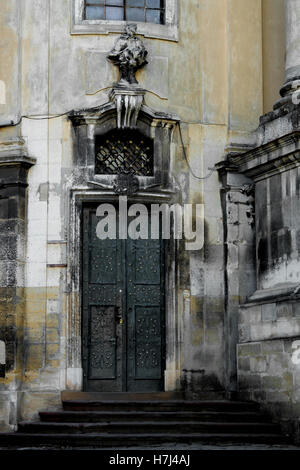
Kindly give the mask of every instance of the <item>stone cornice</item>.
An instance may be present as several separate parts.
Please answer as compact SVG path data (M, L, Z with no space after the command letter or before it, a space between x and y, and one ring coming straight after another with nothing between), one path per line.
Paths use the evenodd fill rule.
M283 283L276 286L265 289L258 290L253 293L241 307L245 308L250 307L254 304L259 305L265 303L271 303L281 301L299 301L300 295L300 283Z
M236 155L231 154L227 156L227 160L216 165L218 171L236 171L242 173L255 181L258 181L265 178L300 165L300 131L296 131L250 150Z
M22 164L27 167L33 166L36 162L36 158L28 156L27 151L24 140L20 139L11 139L13 140L0 141L0 166L7 166L18 165Z
M69 118L73 123L78 125L82 124L93 123L95 124L107 116L116 113L116 106L114 102L108 102L98 107L79 110L74 110L69 113ZM144 118L149 118L154 121L154 120L168 122L180 122L180 118L176 114L157 111L143 104L141 107L139 118L146 117Z
M19 155L14 154L10 155L4 155L4 156L0 154L0 166L4 166L23 165L27 167L30 167L36 164L36 159L32 157L25 156L21 154Z

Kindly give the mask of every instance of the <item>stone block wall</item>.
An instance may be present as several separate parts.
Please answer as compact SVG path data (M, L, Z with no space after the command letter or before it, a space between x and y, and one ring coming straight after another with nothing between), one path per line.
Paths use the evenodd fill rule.
M237 347L238 367L238 382L239 398L259 402L266 410L272 414L273 418L281 423L286 433L296 436L295 440L299 442L300 388L300 363L298 359L300 332L300 301L284 301L243 306L239 313L239 327L240 341Z

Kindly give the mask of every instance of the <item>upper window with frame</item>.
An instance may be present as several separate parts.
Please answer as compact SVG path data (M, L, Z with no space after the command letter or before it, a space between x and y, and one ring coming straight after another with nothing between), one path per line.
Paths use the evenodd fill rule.
M125 24L129 22L137 23L137 33L147 37L178 41L178 29L177 25L178 15L178 0L71 0L72 12L71 34L103 34L123 32Z
M165 24L165 0L85 0L85 7L84 16L85 20L114 20L136 22L143 22L159 24Z

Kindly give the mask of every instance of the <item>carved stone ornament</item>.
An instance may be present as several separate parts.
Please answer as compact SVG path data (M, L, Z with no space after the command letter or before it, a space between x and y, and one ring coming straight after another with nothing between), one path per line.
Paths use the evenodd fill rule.
M246 195L248 198L247 205L249 206L247 210L246 209L246 213L248 220L248 224L252 227L256 226L255 225L255 185L253 184L245 184L241 189L241 193Z
M139 183L138 178L131 174L122 173L117 176L117 177L114 183L113 188L116 194L125 194L130 195L136 193L139 189Z
M135 128L137 123L137 119L144 99L145 91L141 89L130 90L130 89L123 88L116 86L112 91L110 95L110 99L115 102L117 113L117 126L119 129L124 128Z
M141 39L136 35L137 25L135 24L127 24L125 30L117 40L111 52L107 56L107 58L119 67L121 76L118 85L130 85L138 83L135 76L135 72L140 68L147 64L146 57L148 53Z
M117 110L117 128L132 128L136 127L138 115L144 99L145 91L139 87L135 75L137 70L147 64L146 57L148 53L140 38L136 36L137 24L130 24L125 27L125 30L117 40L113 49L107 56L111 62L119 67L120 71L120 81L114 86L109 98L114 102Z

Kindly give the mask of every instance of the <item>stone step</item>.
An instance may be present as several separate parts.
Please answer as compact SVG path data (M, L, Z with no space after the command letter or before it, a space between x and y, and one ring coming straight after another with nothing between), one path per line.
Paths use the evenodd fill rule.
M148 392L150 393L142 392L112 392L108 393L98 392L65 391L61 391L61 401L73 401L71 400L79 401L140 401L150 401L181 400L185 400L184 393L180 392Z
M208 421L213 422L269 422L270 418L262 413L256 412L227 412L221 411L217 412L211 411L173 411L173 413L161 411L150 412L138 411L56 411L45 411L39 413L42 422L70 423L75 422L80 423L87 422L92 423L108 422L139 421L146 422L150 421L155 422L163 421L167 419L170 422L174 421L178 422L191 420L204 422Z
M242 443L243 445L252 444L257 444L282 445L288 442L281 435L277 434L246 434L212 433L170 434L165 433L161 434L94 434L85 433L81 434L37 434L17 433L3 434L0 434L0 449L16 448L54 448L58 449L69 448L101 448L105 447L118 448L124 448L132 446L140 446L140 447L152 445L175 444L181 445L192 444L233 444Z
M126 422L78 423L77 422L71 423L20 423L17 431L21 433L42 434L78 434L82 433L97 434L109 433L112 434L134 434L138 433L147 434L177 434L179 429L181 433L187 434L200 433L214 433L219 434L223 433L238 434L273 434L280 433L280 426L270 423L231 423L209 422L189 421L173 422L167 421L163 422L144 422L136 421L134 422Z
M218 401L199 401L177 400L145 400L131 401L123 400L119 401L115 400L63 400L63 409L67 411L145 411L149 412L162 411L168 412L181 411L228 411L232 412L237 411L243 412L256 411L260 410L258 404L250 402Z
M184 400L181 394L174 393L140 394L108 394L73 392L62 392L63 410L40 412L40 423L24 422L19 424L18 433L0 434L0 448L26 449L37 448L50 449L81 448L118 448L171 445L234 444L254 444L281 445L287 443L287 439L281 435L279 426L271 423L269 418L259 412L259 405L252 402L246 402L219 400L200 400L194 401Z

